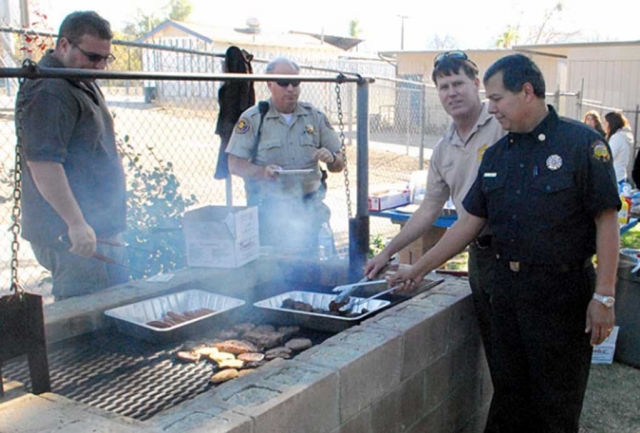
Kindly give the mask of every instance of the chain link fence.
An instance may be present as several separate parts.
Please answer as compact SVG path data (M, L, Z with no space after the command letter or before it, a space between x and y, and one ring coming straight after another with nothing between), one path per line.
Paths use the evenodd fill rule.
M111 79L98 81L115 118L116 131L124 154L125 167L130 189L139 189L139 170L158 171L172 175L174 192L169 200L179 201L182 206L246 204L242 179L234 177L230 182L213 178L221 142L214 132L218 114L217 93L222 81L154 80L152 73L140 79ZM311 59L288 56L300 63L303 75L325 76L334 80L339 72L376 78L369 88L369 191L389 185L408 185L413 171L427 169L431 151L450 120L442 108L435 88L418 80L395 79L395 66L382 61L337 59ZM113 52L117 59L111 70L172 73L177 75L197 73L220 74L223 70L223 54L203 51L197 45L173 41L173 46L114 41ZM10 287L12 180L15 143L14 107L18 81L14 78L5 78L0 93L0 219L5 230L0 231L0 262L0 295ZM300 100L310 102L327 114L335 129L339 130L337 90L340 94L352 198L356 196L356 85L352 83L337 84L328 82L303 82ZM332 224L341 256L347 255L348 219L345 179L342 174L330 174L326 202L332 210ZM26 289L44 294L49 303L50 279L47 272L38 265L27 242L23 242L20 251L20 280ZM371 234L385 240L395 235L400 228L385 218L371 218ZM580 113L574 96L556 95L553 104L571 106ZM256 100L267 99L269 95L265 82L255 82ZM267 60L254 58L253 65L254 74L263 74ZM156 232L176 228L156 226Z

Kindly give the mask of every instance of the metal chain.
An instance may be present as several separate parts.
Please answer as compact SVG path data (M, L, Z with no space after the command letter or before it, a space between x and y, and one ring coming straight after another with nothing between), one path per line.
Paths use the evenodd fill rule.
M348 167L345 136L344 131L343 115L340 84L345 77L342 73L339 73L335 88L339 131L339 135L341 142L341 149L344 166L344 170L343 170L345 182L346 199L348 218L352 219L352 203L350 189L349 172Z
M13 194L14 204L12 210L12 222L11 230L13 237L11 244L12 257L10 266L11 268L11 291L15 291L16 294L24 292L18 280L19 261L18 256L20 245L19 237L21 231L20 218L21 220L22 170L22 143L23 127L22 123L24 111L22 100L24 96L21 90L26 79L22 78L19 81L18 100L16 113L17 127L16 134L17 138L15 150L15 164L13 176L14 183ZM24 69L36 69L36 64L28 58L22 65Z

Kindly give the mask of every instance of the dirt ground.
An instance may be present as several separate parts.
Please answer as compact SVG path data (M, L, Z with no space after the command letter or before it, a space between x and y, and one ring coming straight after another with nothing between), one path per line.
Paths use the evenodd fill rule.
M592 365L581 421L583 428L581 432L590 433L640 433L640 369L623 364L615 362L611 365Z

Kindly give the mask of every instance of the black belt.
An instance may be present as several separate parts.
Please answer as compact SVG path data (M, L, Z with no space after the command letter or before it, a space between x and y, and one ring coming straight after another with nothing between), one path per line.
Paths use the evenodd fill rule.
M501 258L500 255L496 255L497 261L502 264L509 267L512 272L541 271L553 273L561 273L565 272L578 271L589 267L592 263L590 258L567 263L557 264L540 264L515 261L511 261Z
M485 236L480 236L473 240L473 245L475 245L478 249L482 249L483 250L491 247L492 245L492 235L483 235Z

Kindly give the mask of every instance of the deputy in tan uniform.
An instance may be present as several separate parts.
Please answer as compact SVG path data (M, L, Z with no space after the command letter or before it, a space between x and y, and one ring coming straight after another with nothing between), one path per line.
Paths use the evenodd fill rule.
M365 272L373 278L392 256L429 231L440 214L445 203L452 197L458 216L465 213L462 201L475 180L484 151L505 135L498 121L488 111L488 104L481 101L479 94L480 83L478 67L461 51L447 51L435 57L432 80L436 85L442 106L453 120L435 147L430 162L425 196L419 208L399 233L386 248L367 264ZM469 258L469 282L471 287L480 330L491 372L493 364L490 355L490 336L491 314L490 295L493 282L493 266L495 255L490 232L486 229L471 243ZM486 432L492 431L492 414L489 415Z
M317 251L318 232L322 224L329 222L330 210L322 201L327 190L319 162L323 163L330 172L341 172L344 167L340 139L332 127L326 115L309 103L299 102L300 81L293 78L266 82L272 98L244 111L235 127L226 151L229 155L230 173L244 178L248 204L259 206L261 243L289 249ZM266 74L298 75L300 68L295 62L285 58L276 58L267 65Z

